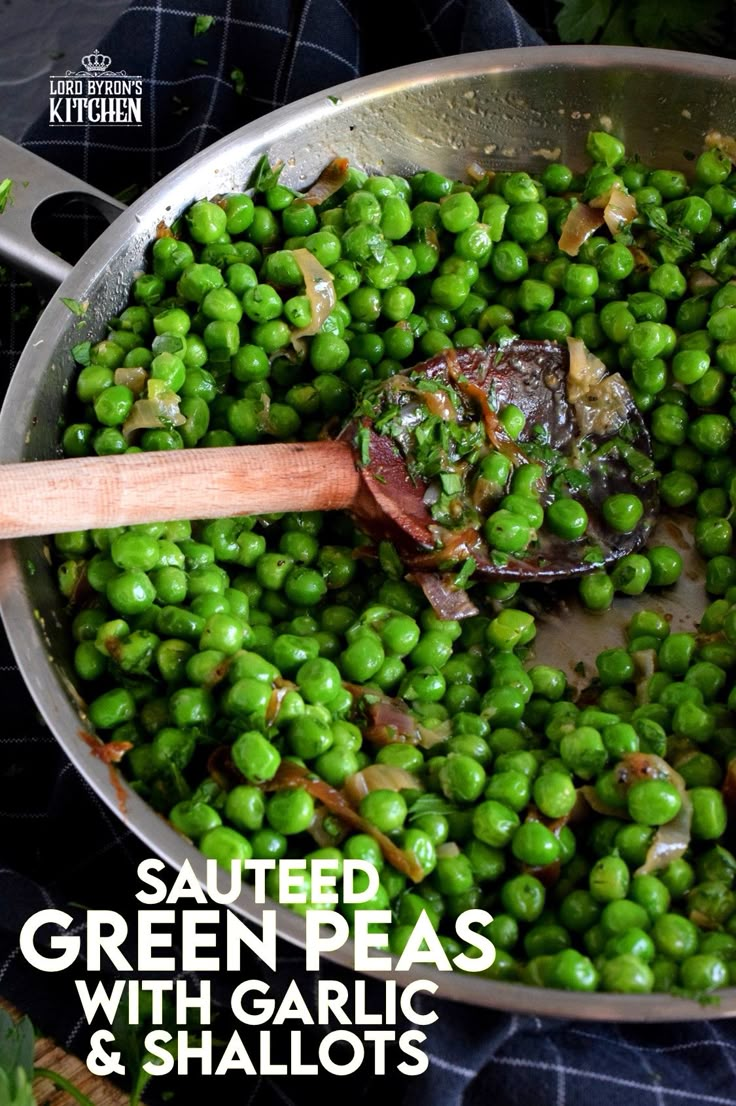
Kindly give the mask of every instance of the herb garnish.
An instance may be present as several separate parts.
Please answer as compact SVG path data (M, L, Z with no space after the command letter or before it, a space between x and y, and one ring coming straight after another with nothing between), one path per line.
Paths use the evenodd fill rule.
M75 315L80 318L84 316L89 305L87 301L82 302L70 297L60 297L61 302Z
M204 34L211 28L215 21L215 17L211 15L204 15L200 14L195 17L193 25L193 32L194 38Z
M283 163L279 163L275 166L271 166L268 159L268 156L264 154L259 159L251 173L248 182L247 187L257 192L264 192L277 184L283 168Z
M12 203L12 190L13 182L11 178L5 178L0 183L0 214L3 213L8 203Z
M79 343L72 347L71 352L74 359L77 364L83 367L87 367L90 363L91 355L91 341L85 341Z
M453 579L453 586L459 589L465 588L468 584L476 568L476 560L472 557L468 557L463 563L461 568Z

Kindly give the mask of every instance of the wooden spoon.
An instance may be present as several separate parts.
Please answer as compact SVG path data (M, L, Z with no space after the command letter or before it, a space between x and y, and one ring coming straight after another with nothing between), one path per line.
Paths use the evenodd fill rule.
M656 515L657 501L646 428L620 378L580 379L580 364L572 372L568 348L555 343L516 340L483 349L450 350L375 387L335 441L192 449L3 465L0 495L0 537L9 538L186 518L199 519L292 511L346 509L373 539L391 541L419 583L473 557L473 571L490 578L549 580L581 574L630 552L644 540ZM543 529L527 553L511 557L492 553L481 535L482 509L475 512L475 526L439 527L432 514L432 482L412 465L411 427L428 424L433 413L437 422L484 427L486 438L517 465L543 456L557 460L579 483L570 493L586 506L590 522L584 540L560 539ZM604 499L618 491L636 491L645 506L642 520L633 532L620 535L606 526L599 511ZM527 421L516 443L509 438L494 412L511 403L522 409ZM581 343L573 352L578 361L588 356Z

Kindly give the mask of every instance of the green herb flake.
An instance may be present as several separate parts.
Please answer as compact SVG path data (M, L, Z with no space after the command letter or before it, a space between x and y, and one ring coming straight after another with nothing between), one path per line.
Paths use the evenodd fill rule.
M83 367L87 367L90 363L91 355L91 341L85 341L79 343L72 347L71 352L74 359L77 364Z
M272 166L269 161L268 156L264 154L259 158L250 175L248 182L247 187L257 192L264 192L277 184L283 168L283 163Z
M404 567L394 546L390 542L384 541L379 543L378 550L378 554L380 566L383 571L390 579L399 580L403 578L404 574Z
M211 15L202 15L200 14L195 17L193 25L193 34L195 38L206 33L211 28L215 21L215 17Z
M591 545L588 549L582 559L583 563L596 566L604 564L604 557L602 549L599 545Z
M192 59L192 64L202 67L206 67L209 64L207 60L200 57Z
M89 305L86 301L83 303L73 298L67 297L60 297L62 303L75 315L80 318L84 316Z
M235 91L237 95L242 96L246 89L245 75L242 69L236 67L231 71L230 76Z
M370 430L366 427L362 427L357 430L355 441L359 453L360 463L361 467L369 464L370 460Z
M449 495L458 495L462 490L462 479L457 473L447 472L442 472L440 475L440 481L444 492Z
M460 570L453 579L453 586L459 589L465 588L469 582L476 568L476 562L473 557L469 557L464 562Z
M327 98L334 105L338 105L343 101L338 97L330 94Z
M11 178L5 178L0 183L0 215L4 212L8 203L12 204L12 190L13 182Z
M388 428L390 433L390 425L395 418L400 414L400 407L396 404L391 404L384 412L381 416L374 420L374 428L378 433L382 433Z
M693 252L694 246L692 236L688 231L681 227L670 225L663 209L654 205L646 205L640 213L646 221L649 227L655 231L659 240L659 249L662 256L667 253L666 259L674 262L683 260ZM669 246L669 251L663 248Z

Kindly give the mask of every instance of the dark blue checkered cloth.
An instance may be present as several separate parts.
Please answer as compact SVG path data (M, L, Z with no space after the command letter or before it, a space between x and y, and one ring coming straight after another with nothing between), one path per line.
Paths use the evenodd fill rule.
M99 47L112 56L116 69L145 76L144 128L130 131L100 127L52 130L41 120L25 137L30 149L113 193L136 184L144 188L217 138L284 103L362 74L429 58L482 49L531 45L541 40L503 0L195 0L134 2ZM657 1026L613 1026L515 1017L462 1006L435 1004L440 1018L428 1031L429 1070L415 1079L395 1072L400 1057L390 1050L386 1076L371 1076L368 1064L351 1077L272 1077L170 1078L154 1080L145 1094L150 1103L200 1101L207 1095L258 1106L309 1103L326 1092L357 1103L382 1101L410 1106L528 1106L573 1106L594 1100L613 1106L736 1106L736 1034L728 1022ZM84 932L84 907L106 908L134 917L137 867L147 852L83 782L43 727L5 645L0 653L0 696L4 714L0 747L0 991L68 1049L86 1056L89 1035L72 982L75 973L43 974L28 967L18 952L18 932L25 919L44 906L57 905L74 915L76 934ZM10 278L0 291L9 309L0 311L0 372L6 381L22 346L33 311L21 281ZM265 979L278 995L292 975L302 980L303 955L283 945L275 978L255 959L244 965L243 976ZM228 998L239 977L230 975L213 979L217 1038L226 1039L235 1027L228 1017ZM203 35L193 36L194 17L211 13L216 21ZM306 1030L305 1053L314 1053L321 1030ZM329 974L350 981L349 974L330 968Z

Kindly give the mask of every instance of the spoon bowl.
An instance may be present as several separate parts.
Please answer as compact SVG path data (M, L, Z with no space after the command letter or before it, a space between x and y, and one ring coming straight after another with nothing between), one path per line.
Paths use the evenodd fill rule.
M642 418L621 378L608 372L581 344L511 340L483 348L451 349L378 386L340 436L353 444L361 469L363 491L352 510L360 524L374 539L390 541L431 601L443 589L448 618L472 614L460 582L475 576L493 580L551 582L582 575L611 563L641 546L655 523L658 501L650 440ZM532 526L525 549L496 548L488 525L504 511L506 488L484 477L484 464L492 453L500 455L511 472L510 488L524 466L534 466L537 476L523 501L538 515L556 499L573 499L584 511L588 524L579 536L561 533L555 523ZM615 495L636 496L642 514L628 529L617 529L607 521L606 502ZM523 425L512 437L503 421L508 411ZM482 443L477 445L476 428L482 430Z

